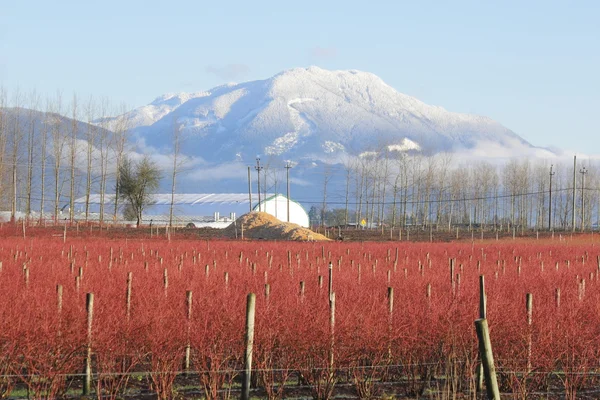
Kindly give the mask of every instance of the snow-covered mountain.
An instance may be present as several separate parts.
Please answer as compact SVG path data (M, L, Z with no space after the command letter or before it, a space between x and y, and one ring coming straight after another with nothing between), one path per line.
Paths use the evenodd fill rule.
M365 152L380 151L386 148L391 151L420 151L428 153L469 151L486 157L486 151L510 154L522 154L536 148L507 128L487 117L450 112L440 107L428 105L414 98L399 92L371 73L356 71L330 71L315 67L290 69L265 80L219 86L206 92L161 96L149 105L134 110L116 118L125 118L133 128L134 136L146 145L166 153L171 148L173 131L178 128L183 138L183 152L189 156L199 157L208 162L222 163L237 160L248 162L258 155L294 160L318 160L334 162L346 156L357 156Z
M120 120L126 122L128 127L137 128L151 125L173 111L182 104L193 98L208 96L210 92L198 92L196 93L171 93L160 96L146 106L139 107L116 117L101 118L93 121L96 124L102 124L102 122L115 122L115 120Z

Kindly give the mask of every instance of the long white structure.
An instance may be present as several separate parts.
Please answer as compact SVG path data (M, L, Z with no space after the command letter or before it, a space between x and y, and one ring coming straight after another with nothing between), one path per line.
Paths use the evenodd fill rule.
M153 205L169 205L173 199L174 204L188 205L203 204L248 204L249 200L249 193L211 193L189 194L175 194L172 199L172 194L152 194L152 201ZM91 194L89 200L89 204L101 204L101 194ZM114 194L106 194L104 197L104 204L114 204ZM75 204L86 204L86 197L81 197L75 200ZM252 193L252 203L258 203L258 194ZM272 195L266 194L267 198ZM266 195L261 193L262 197Z
M152 206L169 206L172 201L174 205L187 206L187 214L193 213L193 206L208 205L211 209L213 205L223 205L234 210L238 207L237 212L245 213L249 211L249 197L247 193L217 193L175 194L173 198L171 194L152 194ZM266 212L274 216L283 222L288 222L287 210L288 200L286 196L280 194L276 195L261 193L260 208L257 193L252 193L252 200L253 210ZM295 223L303 227L309 227L309 218L305 209L297 201L289 200L290 214L289 222ZM206 221L200 222L199 217L187 216L182 218L174 216L183 225L191 222L199 226L208 226ZM234 217L222 218L217 211L213 210L215 215L213 222L220 224L229 224L235 219L235 212L231 213L232 210L228 210ZM161 218L160 213L151 214L144 214L144 222L152 220L153 224L160 224L165 217ZM103 198L98 194L92 194L89 198L89 204L98 206ZM114 204L114 194L106 194L103 200L105 205ZM75 200L75 204L86 204L86 197L81 197ZM239 205L245 205L244 209L239 209Z

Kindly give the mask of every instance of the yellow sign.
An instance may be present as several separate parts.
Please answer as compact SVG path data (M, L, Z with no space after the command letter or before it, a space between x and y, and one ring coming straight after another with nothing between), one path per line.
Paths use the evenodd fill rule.
M364 219L363 218L360 222L361 226L364 226L362 227L366 226L366 220Z

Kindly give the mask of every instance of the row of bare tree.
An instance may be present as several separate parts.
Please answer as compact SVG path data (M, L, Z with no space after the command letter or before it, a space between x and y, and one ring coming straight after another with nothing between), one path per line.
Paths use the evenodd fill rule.
M473 227L504 229L520 228L553 229L588 229L597 225L600 217L600 170L595 162L588 160L573 163L545 160L514 159L494 164L483 161L462 162L454 159L451 154L439 154L430 156L384 151L365 153L346 162L343 168L333 172L330 166L324 166L324 181L323 200L320 211L323 216L327 209L335 208L339 209L337 224L345 224L365 221L371 226L384 224L391 227L419 226L451 229L458 225ZM336 173L345 180L345 187L335 195L327 187Z
M10 210L13 220L19 210L29 218L35 210L40 219L46 219L49 211L53 219L66 219L73 221L75 209L75 201L78 196L85 196L85 219L90 215L90 197L92 193L100 193L100 222L117 216L118 200L114 202L114 209L105 211L104 198L108 193L115 195L115 181L126 151L128 127L124 119L109 118L117 111L105 100L97 101L92 99L82 102L75 95L66 106L60 93L53 98L42 100L35 91L26 95L18 91L9 97L0 87L0 210Z

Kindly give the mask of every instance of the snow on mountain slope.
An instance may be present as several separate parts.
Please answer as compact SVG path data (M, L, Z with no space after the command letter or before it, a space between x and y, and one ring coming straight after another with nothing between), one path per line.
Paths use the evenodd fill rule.
M440 107L431 106L395 90L374 74L357 71L330 71L315 67L290 69L265 80L220 86L204 93L161 98L150 104L124 115L136 122L135 134L151 146L168 151L174 126L181 130L185 141L184 152L215 162L252 159L257 155L269 155L289 159L311 159L334 160L345 155L357 155L369 150L387 148L391 151L424 151L430 153L445 151L466 151L477 148L482 142L489 148L496 147L510 152L515 149L532 149L531 145L513 132L487 117L449 112Z
M93 122L100 125L102 121L109 122L119 119L125 122L128 127L133 129L145 126L149 126L169 114L182 104L193 98L207 96L211 93L205 92L199 92L197 93L188 93L166 94L157 98L149 104L135 109L117 117L106 118L102 120L97 120Z

